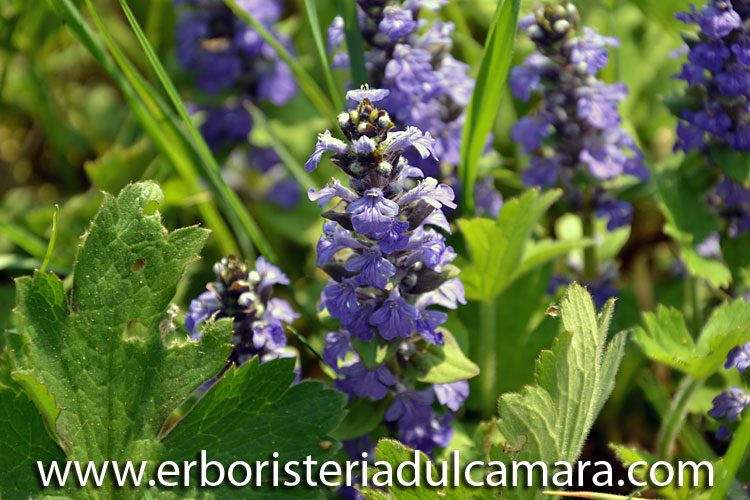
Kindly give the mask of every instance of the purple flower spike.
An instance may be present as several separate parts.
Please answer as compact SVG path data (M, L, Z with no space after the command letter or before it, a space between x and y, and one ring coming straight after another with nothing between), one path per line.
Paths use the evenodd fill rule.
M387 234L390 230L393 224L393 219L399 212L398 204L391 200L384 198L382 191L378 188L371 188L365 192L363 196L359 199L350 204L347 208L347 213L352 214L352 223L356 232L371 235L378 237Z

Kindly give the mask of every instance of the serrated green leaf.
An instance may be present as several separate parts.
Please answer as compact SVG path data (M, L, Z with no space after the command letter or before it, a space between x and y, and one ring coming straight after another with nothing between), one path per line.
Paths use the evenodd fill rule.
M433 461L422 452L418 452L422 480L419 487L413 486L402 486L394 478L393 485L385 490L380 490L373 488L359 488L365 499L370 500L489 500L497 498L497 491L489 488L469 487L463 480L460 486L454 487L431 487L426 484L425 479L427 473L425 464L430 461L430 473L432 478L437 481L442 472L436 470ZM395 472L399 464L406 462L415 462L415 451L394 440L384 439L379 441L376 451L376 460L389 463L395 478ZM448 475L450 484L453 472L449 470ZM405 475L407 482L411 477L408 471ZM413 466L405 470L409 471L413 470Z
M387 408L391 405L391 400L387 398L379 401L375 401L359 398L347 407L347 414L339 425L332 433L333 437L340 440L346 440L360 437L374 429L383 422L383 418Z
M735 346L750 341L750 307L740 298L731 303L725 303L715 309L699 335L697 341L693 341L681 313L675 310L660 306L656 313L644 313L645 328L641 327L634 328L634 339L648 357L673 367L698 379L706 378L720 370L730 349Z
M8 388L0 387L0 446L4 450L0 457L0 497L11 500L25 500L42 494L37 474L37 461L41 461L45 466L53 461L64 460L65 456L61 449L48 435L42 419L35 406L25 394L16 392ZM45 496L52 497L59 492L51 488L44 491Z
M308 454L316 461L329 460L337 446L323 446L329 434L340 423L346 399L343 394L327 388L320 382L305 381L290 387L296 375L293 370L295 362L293 358L281 359L259 365L256 358L239 368L230 370L220 381L163 441L159 461L172 460L179 463L184 460L195 460L203 449L208 456L228 466L232 462L240 460L248 462L271 460L273 452L279 452L278 463L304 459ZM245 489L233 487L226 483L211 491L221 498L319 498L321 493L304 485L296 488L269 488L271 471L266 469L264 488ZM197 485L199 471L194 469L190 484Z
M498 401L499 418L498 426L505 439L504 453L495 448L494 457L503 460L527 460L531 462L539 460L550 465L557 461L573 462L577 460L594 421L613 388L616 373L624 351L625 333L617 334L607 346L606 339L614 304L613 300L609 301L598 318L591 298L585 288L573 283L561 304L561 316L565 331L556 341L551 350L542 352L537 365L536 375L537 385L527 387L520 393L504 394ZM535 489L521 491L507 491L508 498L541 498L541 493Z
M506 288L519 275L517 274L528 239L539 218L559 197L561 193L558 189L540 194L538 190L531 190L520 197L505 203L496 222L484 218L462 219L457 222L471 254L472 264L463 270L461 277L465 287L467 298L478 300L491 300Z
M25 389L43 384L61 411L52 425L67 449L69 461L150 461L150 467L166 457L177 457L178 449L193 455L180 456L178 461L195 459L194 447L199 445L220 459L235 450L244 459L274 451L301 459L323 451L317 444L336 426L343 413L344 396L319 384L301 383L289 388L295 377L293 359L272 361L258 368L257 361L228 372L168 436L169 448L155 437L168 415L194 390L221 369L230 350L231 322L228 318L208 324L199 340L165 346L161 328L171 299L187 264L196 258L208 232L196 227L167 232L153 206L162 199L162 192L153 182L127 186L117 198L105 194L101 209L93 221L78 254L70 295L55 274L38 272L17 282L17 313L31 346L31 356L14 376L23 378ZM102 487L77 489L71 483L65 493L72 498L132 498L138 495L131 487L116 488L107 480ZM287 496L315 495L314 489ZM49 411L42 412L50 420L53 416Z
M434 384L444 384L472 378L479 374L479 369L462 351L456 340L450 332L442 328L437 328L443 334L444 345L427 344L423 351L418 351L413 354L412 360L416 369L415 378L422 382Z

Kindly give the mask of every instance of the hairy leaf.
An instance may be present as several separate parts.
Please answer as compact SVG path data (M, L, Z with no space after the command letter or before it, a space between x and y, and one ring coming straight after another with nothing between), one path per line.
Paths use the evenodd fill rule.
M588 291L574 282L561 304L561 316L565 331L556 341L551 350L542 352L537 365L535 386L526 386L522 392L503 395L498 402L499 417L498 426L505 440L504 447L493 450L492 457L504 461L514 460L541 461L549 465L557 461L575 462L580 455L583 445L596 418L614 386L615 376L624 351L625 333L617 334L607 346L607 334L615 300L609 301L598 317ZM541 498L541 493L533 488L507 491L508 498Z
M231 320L221 320L206 327L200 340L165 345L162 333L168 307L186 265L196 257L209 231L194 227L167 232L153 206L162 199L162 192L153 182L127 186L116 199L107 194L79 250L70 294L66 293L60 280L54 274L38 272L17 282L17 310L24 333L30 338L31 358L13 374L36 403L45 393L28 389L42 385L54 397L59 416L45 404L39 408L67 451L69 461L150 461L151 465L166 458L194 460L197 445L216 456L230 457L233 451L248 460L277 451L299 458L321 452L317 444L339 422L345 397L314 382L289 387L295 377L292 360L271 361L259 369L256 361L227 373L168 437L170 447L159 442L156 435L169 414L197 387L220 371L230 350ZM100 488L74 488L70 482L66 494L75 498L131 498L139 495L132 487L116 488L106 479ZM308 417L291 431L289 421L303 414ZM306 490L288 495L316 496L317 490ZM272 432L268 423L275 422L281 430ZM292 447L275 432L296 443Z
M731 303L725 303L715 309L699 335L697 341L694 341L686 326L682 314L678 311L660 306L656 313L644 313L645 328L637 327L634 331L634 339L649 358L664 363L699 379L708 377L720 370L726 359L727 352L735 346L750 341L750 307L740 298Z

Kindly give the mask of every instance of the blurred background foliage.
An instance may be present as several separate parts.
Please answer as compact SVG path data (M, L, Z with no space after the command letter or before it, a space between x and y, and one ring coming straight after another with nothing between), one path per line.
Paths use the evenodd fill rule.
M160 183L167 199L160 209L167 228L198 224L214 229L199 207L217 205L218 201L200 178L198 191L154 145L116 84L46 1L2 0L0 7L0 306L0 328L11 328L10 313L14 299L13 279L41 265L50 235L55 204L60 206L60 227L50 268L63 277L70 273L79 239L99 205L102 190L116 192L130 181L153 179ZM600 258L614 257L618 266L620 292L612 333L641 324L641 313L662 304L686 311L707 310L722 297L706 284L698 286L698 301L686 295L686 275L680 268L678 247L664 230L665 219L658 195L659 185L683 160L683 155L673 153L676 120L663 101L682 85L671 77L681 65L669 55L683 44L673 12L688 9L688 0L578 0L584 23L621 39L622 47L612 51L612 62L602 73L606 82L624 81L631 94L621 108L625 126L637 139L652 175L649 181L628 187L621 197L636 206L632 228L609 233L599 227ZM327 320L316 313L317 300L327 278L315 265L315 246L322 223L317 206L304 200L288 211L250 193L239 193L293 283L282 292L304 314L296 327L313 349L321 350ZM650 449L680 378L664 366L651 364L633 343L629 343L615 390L593 432L583 457L612 457L606 443L615 442ZM546 293L556 262L540 266L502 291L496 302L496 328L499 337L497 394L518 389L532 379L534 360L558 332L559 323L544 312L555 299ZM250 147L273 147L289 152L289 160L301 166L313 149L318 132L332 126L301 91L285 106L262 105L268 124L252 128ZM519 148L510 139L510 127L527 109L512 99L506 85L494 125L492 151L481 160L481 168L491 171L506 200L523 191L519 173L523 165ZM175 9L171 0L132 0L129 4L185 102L190 101L196 91L190 77L179 67L174 50ZM487 30L496 6L495 0L460 0L451 2L437 14L456 23L455 55L469 64L476 75ZM279 30L291 37L298 63L324 88L324 79L302 0L287 0ZM95 1L97 11L112 37L138 71L167 99L116 0ZM212 264L233 248L244 248L232 237L222 241L214 231L199 263L192 265L174 301L183 309L213 279ZM574 216L553 212L534 231L540 237L554 233L559 240L581 238L581 222ZM449 325L467 353L479 318L477 303L469 303ZM726 382L715 377L693 398L689 427L696 434L713 397ZM315 0L323 30L338 12L337 0ZM322 376L317 361L309 350L292 338L301 350L305 376ZM534 49L528 38L519 36L512 62L517 65ZM310 178L320 186L336 171L327 161ZM336 84L343 94L349 79L348 71L333 71ZM262 174L243 172L246 184L259 187L264 181ZM719 454L722 446L700 432L698 438ZM459 234L451 240L462 258L468 258ZM530 12L534 1L523 0L520 15ZM84 1L75 0L81 11L86 12ZM466 422L479 419L470 410ZM229 160L220 154L217 159L223 164Z

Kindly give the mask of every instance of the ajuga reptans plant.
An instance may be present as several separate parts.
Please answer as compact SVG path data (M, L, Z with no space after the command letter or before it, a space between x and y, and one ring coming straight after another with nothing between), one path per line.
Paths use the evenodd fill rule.
M407 445L429 453L433 448L447 446L452 435L452 411L458 410L468 395L468 383L464 380L437 385L416 382L415 361L429 344L442 345L449 334L439 327L448 319L442 308L454 308L465 302L463 286L451 261L457 256L437 228L450 231L442 207L455 208L453 190L431 178L422 178L411 190L404 187L407 179L424 177L421 170L409 164L403 153L411 148L424 158L436 154L434 141L430 134L413 127L396 131L387 111L374 106L389 95L388 89L363 89L348 92L347 98L358 102L357 107L339 115L339 125L346 140L337 139L328 131L321 135L306 168L313 170L326 152L334 153L330 160L349 176L349 187L336 180L319 191L310 190L309 197L321 207L334 199L340 199L333 209L323 214L326 220L317 248L317 264L332 277L321 294L321 307L340 322L342 328L327 334L323 358L337 374L336 387L351 397L390 401L385 417L386 424L397 430L398 438ZM367 345L374 346L386 354L369 359L364 353ZM435 403L447 407L447 411L434 409Z
M534 101L531 111L517 122L512 129L512 138L531 159L521 178L528 186L561 187L568 210L581 214L585 225L590 226L592 217L606 218L608 231L627 226L632 222L633 208L631 204L618 198L613 188L627 175L644 181L648 176L648 170L644 167L642 154L633 139L623 127L617 105L627 97L627 89L623 83L608 84L597 78L597 73L608 65L608 47L618 47L620 42L615 38L603 36L590 28L581 26L578 11L572 3L566 1L556 4L537 5L533 12L519 21L519 25L535 44L536 51L526 58L522 64L512 69L509 82L514 96L525 102ZM584 276L600 305L616 292L612 285L614 271L610 268L603 276Z
M716 435L716 439L724 439L730 435L730 430L728 426L734 424L743 411L750 406L750 393L739 387L732 387L717 396L713 401L713 406L709 413L709 415L717 419L726 419L727 425L721 424ZM746 344L734 347L728 354L725 366L726 369L736 368L741 373L747 372L750 373L750 341Z

